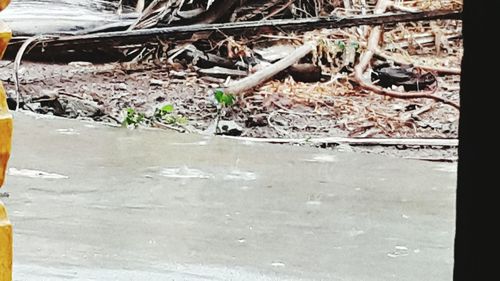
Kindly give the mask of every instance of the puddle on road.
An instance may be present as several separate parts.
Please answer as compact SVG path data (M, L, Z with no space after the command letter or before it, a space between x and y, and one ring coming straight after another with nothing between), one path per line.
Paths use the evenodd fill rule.
M195 142L183 143L170 143L170 145L181 146L203 146L208 145L208 141L204 140L202 141Z
M69 129L59 129L55 130L60 134L67 135L79 135L80 133L76 130L72 128L67 128Z
M271 265L275 267L285 267L285 263L277 261L276 262L272 262Z
M395 246L395 250L387 254L388 257L395 258L399 257L408 256L409 255L409 251L407 247L403 246Z
M227 171L222 167L215 172L212 168L210 172L209 172L194 168L190 168L186 166L179 167L152 168L155 170L155 173L163 177L171 178L184 179L208 179L212 180L217 179L221 179L227 181L253 181L257 179L257 177L255 173L248 171L244 171L237 169ZM149 173L143 176L147 178L154 177ZM247 189L250 187L242 187L242 189Z
M333 155L325 154L318 154L320 155L316 155L311 159L304 159L304 161L309 162L329 163L338 162L338 158Z
M214 175L202 171L197 169L189 168L186 166L182 166L184 167L176 168L165 168L161 169L159 174L164 177L171 178L180 178L184 179L189 178L210 179L214 178Z
M224 176L224 180L234 180L251 181L256 180L257 177L256 177L255 173L246 171L234 170L228 174Z
M33 178L52 179L68 179L69 177L67 176L54 173L52 173L36 170L25 169L9 168L8 173L8 175L13 176L17 176Z
M321 201L317 200L310 200L312 201L307 201L306 204L309 205L321 205Z

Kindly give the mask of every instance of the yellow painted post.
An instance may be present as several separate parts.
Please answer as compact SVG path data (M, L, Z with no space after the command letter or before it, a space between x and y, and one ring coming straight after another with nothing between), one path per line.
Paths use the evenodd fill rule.
M0 189L4 182L6 169L11 150L12 128L12 117L9 112L4 88L0 81ZM12 231L12 225L8 219L5 207L2 201L0 199L0 281L12 281L12 260L13 254ZM0 59L3 55L8 43L11 38L11 30L2 22L0 22ZM0 12L10 3L10 0L0 0Z
M12 227L7 217L3 203L0 200L0 281L12 281L12 255L13 251L12 246Z
M9 4L10 2L10 0L0 0L0 11L4 10Z

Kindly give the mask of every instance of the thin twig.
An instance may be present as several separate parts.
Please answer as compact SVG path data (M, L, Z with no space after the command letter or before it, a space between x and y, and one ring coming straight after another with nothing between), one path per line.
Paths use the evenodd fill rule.
M397 10L404 12L412 13L416 13L421 11L420 10L416 8L404 6L404 5L397 3L396 3L393 1L390 6L394 9Z
M274 16L282 11L292 4L294 1L295 0L290 0L281 7L275 10L268 15L263 18L263 20L266 20Z
M293 115L302 116L331 116L334 114L330 113L307 113L295 112L295 111L280 109L282 110L277 110L274 112L280 113ZM276 103L272 103L275 104L276 106Z
M19 76L19 69L22 57L25 52L25 51L30 44L34 42L37 43L36 41L41 39L45 36L38 35L36 36L28 38L23 44L22 44L17 53L14 62L14 80L15 84L16 100L16 106L15 111L19 110L20 97Z
M282 129L277 127L272 121L272 118L275 114L276 116L277 111L272 111L267 117L267 121L269 126L276 130L278 132L284 135L289 135L289 133Z
M181 133L187 132L185 128L181 128L173 126L156 121L153 121L153 124L156 126L161 128L174 130Z
M437 72L437 73L455 75L460 75L462 69L456 68L447 67L427 66L419 64L418 64L402 59L391 56L384 52L379 49L377 49L374 53L375 55L380 57L386 60L392 61L398 64L402 65L407 64L411 64L413 67L428 71Z

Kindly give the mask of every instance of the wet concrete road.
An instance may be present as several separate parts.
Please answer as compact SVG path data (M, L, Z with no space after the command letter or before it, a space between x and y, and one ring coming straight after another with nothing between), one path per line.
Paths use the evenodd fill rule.
M14 280L355 280L452 280L456 165L433 163L291 146L252 144L217 138L149 130L128 130L69 120L38 120L22 114L16 114L13 152L4 192L8 192L11 197L2 199L8 208L15 232Z

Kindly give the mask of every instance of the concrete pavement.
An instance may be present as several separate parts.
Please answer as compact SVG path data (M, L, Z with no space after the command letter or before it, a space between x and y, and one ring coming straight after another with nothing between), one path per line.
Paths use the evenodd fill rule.
M455 204L456 164L426 162L352 153L343 153L298 146L256 144L205 136L182 134L153 130L129 130L72 120L56 119L39 119L18 112L15 117L13 149L4 191L10 196L3 199L14 227L14 280L359 280L452 280Z

